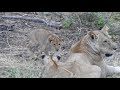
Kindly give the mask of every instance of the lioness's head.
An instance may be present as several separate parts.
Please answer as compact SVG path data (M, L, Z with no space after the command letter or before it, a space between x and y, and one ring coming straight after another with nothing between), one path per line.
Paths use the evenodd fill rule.
M114 42L112 40L109 34L108 33L108 29L109 29L106 25L106 28L101 29L103 30L97 31L90 31L87 35L89 40L89 44L92 49L97 53L100 53L100 55L105 55L107 57L112 56L115 51L117 48L117 44Z
M58 37L57 35L52 34L50 35L49 35L48 39L50 43L55 49L56 51L60 51L59 50L63 44L64 40L62 37Z

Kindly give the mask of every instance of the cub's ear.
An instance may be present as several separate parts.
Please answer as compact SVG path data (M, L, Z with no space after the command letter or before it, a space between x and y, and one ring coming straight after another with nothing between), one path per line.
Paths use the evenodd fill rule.
M63 37L59 37L61 40L62 41L64 42L64 38Z
M89 34L89 35L92 40L97 39L97 35L92 31L91 31L87 33Z
M64 42L64 38L61 36L59 36L60 40Z
M51 42L53 41L53 35L50 34L48 37L48 41Z

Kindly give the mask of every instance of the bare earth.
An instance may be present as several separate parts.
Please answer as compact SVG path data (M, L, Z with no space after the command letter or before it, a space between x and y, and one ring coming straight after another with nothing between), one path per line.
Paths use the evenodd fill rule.
M64 54L61 60L63 63L69 55L69 49L72 44L79 40L81 36L83 36L87 33L88 29L89 28L81 28L77 30L57 29L50 27L44 24L32 22L27 21L23 20L8 20L0 19L0 78L40 78L43 70L44 69L41 58L37 59L39 60L35 60L35 59L30 57L31 55L31 54L26 47L26 46L28 42L29 41L27 36L25 35L28 33L33 30L37 28L49 30L55 33L64 37L65 41L65 47ZM2 12L1 11L0 16L5 15L13 16L34 17L47 19L51 19L51 18L50 16L44 16L40 11L39 13L27 12L21 13L23 12ZM110 58L106 58L105 61L109 64L115 66L120 66L120 54L119 56L120 47L117 52L111 57ZM115 74L111 76L106 77L109 78L118 78L120 77L119 73L118 75ZM55 18L52 18L54 20L56 20L57 19L53 16ZM80 33L80 34L77 33L81 32Z

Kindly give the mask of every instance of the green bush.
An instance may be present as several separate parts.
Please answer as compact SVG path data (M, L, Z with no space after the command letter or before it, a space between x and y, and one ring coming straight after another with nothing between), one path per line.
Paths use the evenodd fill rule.
M98 16L97 15L98 19L94 21L96 22L94 23L97 28L102 28L104 26L105 22L105 20L103 16Z
M63 28L69 28L71 26L72 22L72 20L68 18L66 19L61 23L63 24Z

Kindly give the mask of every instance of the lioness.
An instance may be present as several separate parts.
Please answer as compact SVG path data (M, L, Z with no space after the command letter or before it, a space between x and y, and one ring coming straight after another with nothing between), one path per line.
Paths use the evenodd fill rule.
M83 61L84 63L88 63L87 62L91 65L95 65L101 68L101 77L106 77L106 75L110 75L114 73L120 73L120 67L116 67L110 66L105 63L103 59L105 57L109 57L113 55L117 48L116 42L115 44L112 40L111 40L109 35L108 34L108 29L110 29L107 26L100 31L91 31L79 41L71 46L71 47L70 51L75 54L72 54L72 57L75 57L77 52L78 54L79 52L79 61ZM71 61L71 58L70 59Z
M54 34L50 31L41 29L37 29L32 31L27 35L29 37L30 41L30 45L33 46L37 47L37 51L39 49L42 53L44 51L47 55L48 53L48 51L55 50L55 51L59 51L59 50L62 45L64 41L63 38L59 37L55 34Z

